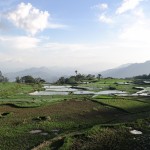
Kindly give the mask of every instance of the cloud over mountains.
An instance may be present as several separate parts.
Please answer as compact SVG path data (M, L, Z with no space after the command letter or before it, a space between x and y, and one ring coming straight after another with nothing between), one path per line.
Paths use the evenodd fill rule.
M42 31L47 28L60 28L64 27L63 25L59 24L57 24L50 22L51 16L49 12L47 11L42 11L36 8L29 3L25 4L26 3L20 3L16 8L6 13L5 17L17 27L22 29L26 31L29 34L34 35L39 32Z
M124 0L120 7L118 8L117 8L116 12L117 14L121 14L127 12L127 11L135 9L140 3L141 2L145 0Z

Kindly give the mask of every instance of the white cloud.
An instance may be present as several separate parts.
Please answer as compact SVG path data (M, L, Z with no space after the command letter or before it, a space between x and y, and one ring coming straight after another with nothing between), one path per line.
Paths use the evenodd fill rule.
M109 24L113 23L113 19L105 14L108 12L108 8L109 8L107 3L101 3L93 6L91 7L93 8L97 8L98 10L102 10L102 13L98 15L98 20L101 22Z
M142 8L138 8L140 9L135 9L133 12L133 14L139 18L144 18L145 16L145 15Z
M121 5L116 11L117 14L121 14L127 12L127 11L135 9L140 3L141 2L145 0L123 0L123 3Z
M138 43L140 42L142 46L142 43L144 48L145 44L146 44L150 45L149 43L150 35L150 20L148 19L142 19L144 20L139 20L132 24L130 24L122 29L122 33L120 34L120 38L127 41L137 42Z
M130 46L132 42L134 46L135 45L139 45L139 47L150 47L149 41L150 37L150 21L149 17L144 11L142 6L136 7L142 0L135 0L136 4L137 4L133 10L129 13L128 12L125 16L123 15L119 16L120 19L121 17L123 21L124 20L120 25L119 23L120 28L120 32L118 36L119 38L125 42L127 42Z
M7 49L11 51L11 48L18 50L28 50L26 49L30 50L38 47L39 42L40 44L40 39L34 38L35 37L21 36L15 36L17 37L13 36L0 36L0 46L6 48L4 47L9 48Z
M16 27L23 29L28 33L32 35L35 35L37 32L42 31L47 28L62 28L63 26L64 25L56 24L49 22L49 20L50 14L46 11L41 11L38 9L34 7L29 3L28 4L22 3L18 5L16 9L9 12L5 15L7 19L13 23Z
M108 17L107 17L104 13L99 16L99 21L103 22L104 23L110 24L114 22L113 21L112 18Z
M54 23L49 23L48 26L48 28L55 29L60 28L64 28L64 29L69 27L66 25Z
M116 63L119 62L118 64L131 62L135 63L136 62L141 62L147 60L149 60L150 52L150 41L149 43L150 35L150 22L149 15L144 8L146 8L142 5L139 3L145 0L124 0L121 6L116 10L110 10L112 11L105 10L104 13L100 14L99 17L99 21L102 22L110 24L113 23L113 26L107 30L106 34L108 34L108 37L112 35L112 38L106 39L106 43L101 45L104 45L102 46L108 45L111 47L107 48L99 48L99 52L95 50L94 54L101 55L108 61L111 60ZM111 54L110 55L109 57L106 53L107 53ZM102 62L103 61L105 59L101 58ZM95 59L97 59L96 56ZM107 58L105 57L108 56Z
M97 8L103 10L109 9L108 8L108 4L106 3L102 3L100 4L95 5L91 8Z
M100 5L101 9L108 9L108 5L105 3L103 3Z
M111 67L116 67L114 66L129 62L144 61L149 59L150 53L149 48L150 50L150 45L148 42L149 36L146 42L141 42L131 41L134 39L128 39L127 35L113 42L107 41L102 43L94 44L80 44L62 43L56 42L58 43L53 43L49 41L49 39L45 40L44 38L38 38L40 39L25 36L21 37L20 36L16 37L13 36L5 37L0 36L0 45L1 49L0 54L0 61L7 62L16 66L27 67L31 67L31 65L35 67L44 66L53 67L51 66L71 67L75 67L73 68L79 67L83 69L88 66L87 70L92 71L103 70L107 69Z
M49 66L49 67L53 66L72 67L76 68L81 66L86 67L89 71L93 70L97 71L103 70L125 63L132 62L136 62L148 60L150 55L150 45L149 41L150 37L150 21L149 17L145 13L143 7L136 7L135 9L124 15L116 15L115 11L111 12L106 10L101 14L99 16L99 21L110 24L113 23L111 27L112 30L109 32L109 27L107 31L112 35L112 36L114 32L113 40L104 38L103 43L99 42L94 44L77 44L65 43L53 42L55 43L50 42L50 38L42 37L37 38L26 36L15 36L17 37L9 36L0 36L0 44L1 50L0 55L0 59L5 61L6 60L10 62L15 62L15 64L22 64L30 66L45 66ZM48 24L52 27L53 29L53 23L52 25Z

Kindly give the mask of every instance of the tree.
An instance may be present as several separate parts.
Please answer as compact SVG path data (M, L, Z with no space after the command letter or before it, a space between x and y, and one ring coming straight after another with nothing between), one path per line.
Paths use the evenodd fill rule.
M0 70L0 76L2 76L2 72Z
M23 77L22 76L21 81L23 83L35 83L35 80L32 76L28 75Z
M18 83L21 83L21 79L18 77L16 77L16 81L14 82Z
M35 83L42 83L46 82L44 79L40 78L35 78Z
M58 81L56 82L59 84L65 84L65 78L64 77L60 77Z
M1 70L0 72L0 82L8 82L8 78L3 76Z
M87 81L88 80L93 80L95 77L95 75L89 74L86 76Z
M80 81L85 79L85 76L80 74L77 74L76 77L76 81Z
M3 82L8 82L10 80L6 77L4 77Z
M74 76L69 77L71 78L66 78L65 83L68 84L76 84L76 81Z
M3 76L1 70L0 72L0 82L3 82L4 77Z
M24 76L20 78L21 77L16 77L16 82L19 83L34 83L39 84L37 83L42 83L47 82L45 80L39 77L40 78L33 78L32 76L28 75L26 76Z
M102 75L100 74L98 74L97 77L99 79L99 81Z
M150 79L150 74L148 75L144 74L142 75L136 76L133 78L138 79Z
M77 76L78 71L76 69L75 72Z

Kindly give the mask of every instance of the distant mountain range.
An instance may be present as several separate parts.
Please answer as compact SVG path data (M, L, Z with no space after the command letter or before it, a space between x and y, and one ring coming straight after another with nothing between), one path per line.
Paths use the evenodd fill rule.
M69 76L71 71L72 74L76 74L74 72L74 70L72 70L64 68L50 68L50 69L45 67L41 67L39 68L31 68L27 69L17 72L5 73L4 76L6 76L9 80L10 81L15 81L15 78L18 77L22 77L28 75L30 75L34 77L34 78L38 78L39 77L47 81L48 82L52 82L56 81L59 77L64 76Z
M71 75L75 75L75 69L71 68L61 68L55 67L51 68L41 67L39 68L31 68L16 72L6 73L5 72L4 76L8 77L9 81L15 81L15 78L19 76L20 77L22 77L26 75L30 75L36 78L40 77L41 78L45 79L48 82L53 82L57 80L62 76L66 77ZM121 78L137 76L137 75L150 74L150 61L147 61L143 63L138 63L128 64L122 65L116 68L107 70L102 72L99 73L101 73L103 77L110 77ZM82 75L82 72L81 73ZM98 72L97 73L98 75Z
M101 72L102 76L105 77L111 77L120 78L131 77L139 75L148 74L150 74L150 61L147 61L143 63L139 63L127 64L123 65L117 68L111 69Z

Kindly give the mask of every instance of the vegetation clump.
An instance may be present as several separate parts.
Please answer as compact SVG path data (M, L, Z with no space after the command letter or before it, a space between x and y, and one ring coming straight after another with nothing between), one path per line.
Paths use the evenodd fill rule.
M0 118L8 116L14 113L11 112L5 112L0 114Z
M32 76L28 75L26 76L24 76L20 78L21 77L16 77L16 83L43 83L46 81L44 79L38 78L33 78Z
M8 78L3 76L2 72L0 70L0 82L8 82Z
M97 80L97 77L96 79L95 75L90 74L86 75L78 73L76 72L78 71L75 71L76 75L74 76L70 76L69 78L61 77L57 80L56 84L68 84L75 85L79 83L86 83L86 84L92 81Z
M74 76L62 79L56 84L61 84L71 83L79 86L71 86L77 91L91 91L94 93L99 93L106 90L106 91L115 89L129 93L127 96L119 95L90 95L76 95L70 91L68 95L29 95L31 92L43 90L42 82L38 83L29 76L24 78L25 80L18 83L2 82L0 85L0 149L5 150L22 149L20 150L32 149L40 147L43 149L57 149L64 150L62 149L74 150L83 149L88 150L97 149L126 150L130 149L135 150L149 150L150 146L149 142L150 136L150 100L148 96L132 96L132 94L143 89L136 87L143 87L149 90L147 83L142 82L142 86L137 86L133 79L119 79L96 77L92 75L80 75L77 70ZM131 130L141 131L143 134L135 135L130 133ZM130 84L115 84L118 83L126 83L130 81ZM60 86L64 88L68 86ZM56 85L54 87L58 90ZM51 86L49 83L47 86ZM33 132L35 134L29 134ZM34 132L39 132L38 134ZM13 113L13 115L9 115Z
M49 116L38 116L38 117L31 119L34 121L51 121L51 117Z

